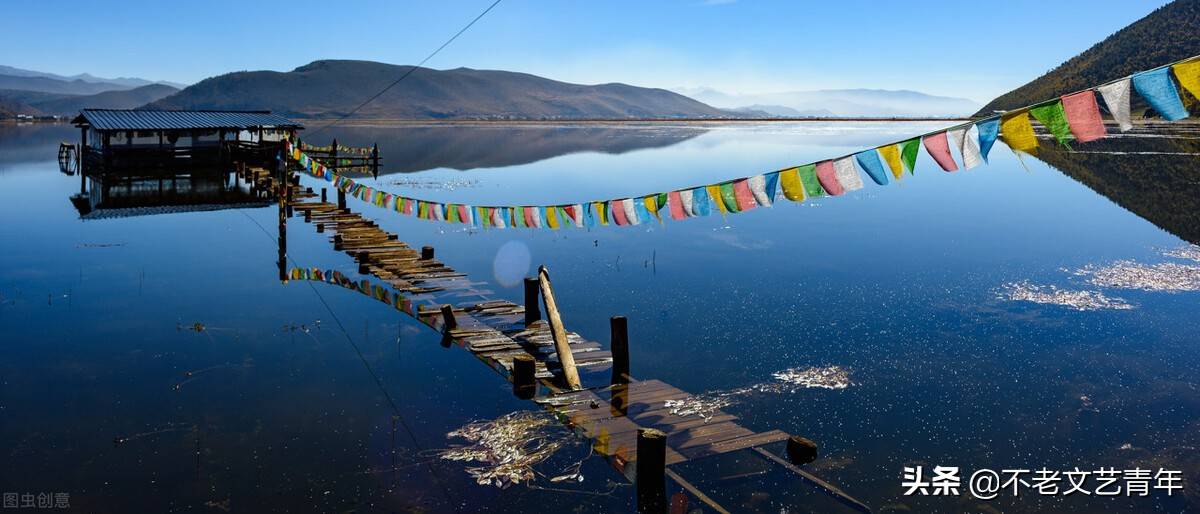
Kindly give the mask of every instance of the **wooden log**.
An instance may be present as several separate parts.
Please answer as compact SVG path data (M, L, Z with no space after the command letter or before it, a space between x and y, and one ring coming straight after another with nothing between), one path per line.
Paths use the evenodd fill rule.
M324 222L320 222L316 224L316 232L319 233L323 233L324 231Z
M430 246L423 246L421 249L421 260L432 260L434 257L434 248Z
M344 190L338 189L337 194L337 205L338 209L342 209L342 210L346 209L346 194Z
M663 512L665 508L665 469L667 441L666 433L652 428L640 428L637 433L635 483L637 495L637 508L640 513L656 513Z
M810 440L801 436L793 435L788 439L786 451L790 461L794 464L801 465L813 462L817 456L817 444Z
M562 367L563 375L567 385L571 389L576 390L581 388L581 383L563 323L556 304L547 268L543 266L539 266L539 282L542 296L554 342L555 349Z
M444 304L441 308L441 314L443 318L443 326L447 331L456 329L458 325L453 311L453 307L449 304Z
M525 325L528 326L541 319L541 314L539 304L539 290L540 286L537 278L524 278L524 285L525 321Z
M321 189L321 194L320 198L322 203L327 203L327 188L323 187Z
M627 318L621 316L615 316L610 318L610 327L611 335L610 344L613 360L612 377L611 384L617 384L629 383L630 373Z

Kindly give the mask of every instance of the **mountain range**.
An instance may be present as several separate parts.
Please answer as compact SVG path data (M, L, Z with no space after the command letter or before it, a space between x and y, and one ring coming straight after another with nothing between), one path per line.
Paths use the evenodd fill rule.
M979 109L979 104L969 99L937 96L906 90L850 89L797 91L747 95L731 94L708 88L678 88L676 91L716 107L738 111L749 110L762 111L775 116L802 117L956 117L969 115Z
M1151 69L1160 65L1200 54L1200 0L1177 0L1157 9L1143 18L1129 25L1034 80L993 100L978 111L977 115L988 115L997 110L1009 110L1051 99L1064 94L1090 87L1143 70ZM1146 106L1138 96L1134 95L1135 109Z
M136 108L176 92L180 89L168 83L159 83L137 78L104 79L87 74L65 76L0 65L0 118L13 117L19 114L38 116L50 115L69 116L86 107L105 108Z

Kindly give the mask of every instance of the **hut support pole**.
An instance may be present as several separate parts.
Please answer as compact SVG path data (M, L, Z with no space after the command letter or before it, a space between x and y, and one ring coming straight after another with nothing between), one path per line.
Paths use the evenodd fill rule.
M539 266L539 283L556 351L562 367L563 375L568 387L573 390L581 390L581 384L569 343L555 300L549 277L548 270L545 266Z

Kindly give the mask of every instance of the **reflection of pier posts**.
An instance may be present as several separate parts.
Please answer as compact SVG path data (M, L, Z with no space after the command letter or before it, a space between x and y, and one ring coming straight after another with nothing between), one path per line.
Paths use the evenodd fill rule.
M666 457L666 434L659 430L651 428L639 428L637 435L637 457L635 475L635 483L637 498L637 509L639 513L666 513L665 465Z

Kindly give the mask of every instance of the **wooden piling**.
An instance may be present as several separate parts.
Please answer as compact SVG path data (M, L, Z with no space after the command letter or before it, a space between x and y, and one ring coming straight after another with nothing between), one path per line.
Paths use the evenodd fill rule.
M624 316L615 316L610 318L610 329L611 333L610 346L613 359L612 376L611 384L623 384L629 382L630 367L629 356L628 327L627 320Z
M344 190L338 189L337 194L337 205L338 209L346 209L346 194Z
M786 449L789 459L793 464L800 465L806 464L814 461L817 456L817 444L811 440L797 435L792 435L788 440Z
M666 501L665 486L666 434L658 429L648 428L639 428L637 436L637 454L635 478L638 511L643 513L660 512L664 510Z
M445 330L448 331L453 330L457 328L457 322L453 311L453 307L449 304L445 304L441 306L441 314L443 318L443 325Z
M547 268L543 265L539 267L539 284L556 351L562 368L564 378L568 387L573 390L581 389L581 383L575 363L573 354L555 300Z
M327 188L323 187L321 189L321 193L320 197L322 203L327 203Z
M537 278L525 278L524 283L525 325L528 326L541 319L539 303L539 284Z
M536 381L536 362L532 355L526 354L520 354L513 357L512 377L512 381L514 392L518 397L525 398L532 398L536 393L537 386Z
M432 260L434 257L434 248L430 246L423 246L421 249L421 260Z
M319 233L323 233L324 231L324 222L320 222L316 224L316 232Z

